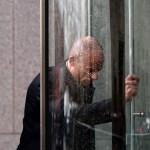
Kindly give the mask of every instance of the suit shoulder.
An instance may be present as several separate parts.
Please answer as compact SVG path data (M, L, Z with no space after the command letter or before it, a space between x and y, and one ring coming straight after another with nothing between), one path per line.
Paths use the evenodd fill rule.
M40 74L38 74L32 81L30 84L28 89L32 89L36 87L40 87Z

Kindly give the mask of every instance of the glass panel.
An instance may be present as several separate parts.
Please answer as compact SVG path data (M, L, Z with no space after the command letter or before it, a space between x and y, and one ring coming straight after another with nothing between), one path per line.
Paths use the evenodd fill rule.
M49 143L48 149L58 150L62 149L67 150L108 150L112 149L112 139L111 106L112 89L111 72L111 48L110 25L110 5L109 0L95 0L97 1L89 0L51 0L49 3L49 81L49 103L48 105L49 109L48 118L45 120L50 123L46 131L46 135ZM119 49L118 29L117 34L117 41L115 46ZM92 84L91 79L96 80ZM105 56L105 63L103 64L104 60L103 55ZM117 64L117 71L119 71L118 66ZM92 39L89 35L93 37Z
M105 61L103 69L100 71L99 76L99 80L98 80L94 82L94 87L95 85L96 89L93 100L96 101L105 99L113 97L112 96L111 91L111 52L110 29L110 13L109 0L95 0L97 1L92 1L92 7L91 11L92 19L91 24L92 28L91 30L92 36L96 37L101 43L104 49ZM107 124L103 124L97 125L95 127L96 131L95 134L95 138L96 150L110 150L112 146L112 123L105 123Z
M132 7L131 6L132 20L132 29L131 27L132 34L133 54L134 54L132 58L133 64L133 72L138 75L139 75L140 79L139 92L132 105L133 111L133 113L137 113L134 115L132 113L130 118L131 109L131 105L129 104L128 103L127 110L127 149L134 150L145 150L149 149L150 145L150 99L149 101L150 93L149 89L150 85L150 79L149 81L150 70L150 55L149 51L150 43L150 2L149 0L133 0L131 1ZM128 15L129 17L128 5L130 1L126 1L126 30L127 32L129 28ZM129 53L130 53L128 45L128 34L126 37L126 58L130 58ZM132 135L131 134L131 127L133 127ZM128 72L129 68L127 67L126 69L128 74ZM126 66L132 65L127 63ZM126 62L131 62L130 60ZM133 124L130 123L132 122Z

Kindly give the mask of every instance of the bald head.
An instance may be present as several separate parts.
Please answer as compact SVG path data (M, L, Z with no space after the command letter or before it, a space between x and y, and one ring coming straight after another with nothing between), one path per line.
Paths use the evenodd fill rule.
M68 61L68 69L74 78L83 85L85 86L89 84L93 80L97 80L98 78L98 72L102 69L104 60L103 52L101 44L94 38L89 36L87 36L75 42L71 49Z
M81 56L85 53L93 51L99 51L103 56L103 49L101 45L95 38L90 36L87 36L75 42L72 47L70 52L70 56L80 57Z

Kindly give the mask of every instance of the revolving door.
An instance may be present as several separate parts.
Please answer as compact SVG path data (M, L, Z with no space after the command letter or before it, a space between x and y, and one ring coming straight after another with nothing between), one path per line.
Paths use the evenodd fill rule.
M92 136L88 135L84 132L80 133L80 136L88 136L87 138L94 146L91 150L131 150L138 149L147 150L149 146L149 102L148 98L149 92L148 70L149 58L148 48L149 48L149 11L150 3L146 0L141 1L133 0L124 1L116 0L81 0L72 1L74 0L41 0L41 64L42 62L41 71L41 147L42 150L55 150L59 149L66 150L70 150L85 149L81 146L89 142L82 144L82 138L80 144L76 138L77 130L74 126L78 124L94 132L94 139L89 140ZM92 104L95 104L104 100L107 99L111 101L111 112L112 120L106 123L92 125L81 121L73 121L75 120L71 115L72 109L75 105L68 97L67 89L65 89L63 108L63 115L67 116L63 125L64 120L59 121L58 123L56 109L60 99L59 90L63 89L62 83L61 70L54 75L55 84L58 88L55 92L54 97L49 97L49 93L52 88L49 84L49 67L58 65L64 62L67 58L74 42L86 36L93 36L102 45L105 58L103 68L99 73L99 79L92 84L96 89L93 97ZM140 76L141 84L139 88L139 93L131 103L125 104L124 95L124 86L125 75L135 73ZM64 131L61 134L61 145L59 148L58 131L58 126L66 126ZM71 127L68 122L74 122ZM138 17L139 12L143 17ZM76 94L81 96L80 92ZM84 108L87 104L83 104Z

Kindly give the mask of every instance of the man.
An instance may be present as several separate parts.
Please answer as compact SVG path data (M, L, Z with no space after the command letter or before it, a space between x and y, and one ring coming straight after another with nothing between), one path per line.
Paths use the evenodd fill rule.
M95 89L93 86L92 81L98 79L98 72L102 69L104 61L104 57L101 44L94 38L89 36L76 42L71 49L68 60L58 66L49 68L49 101L50 121L51 125L50 134L50 141L51 149L58 150L66 149L83 150L95 150L95 134L93 129L96 124L106 123L111 121L111 100L109 99L92 103L92 99ZM18 148L18 150L40 150L40 79L39 74L29 86L27 94L25 110L25 114L23 122L23 130ZM129 75L125 81L125 97L126 101L130 101L132 97L137 94L139 79L136 75Z

